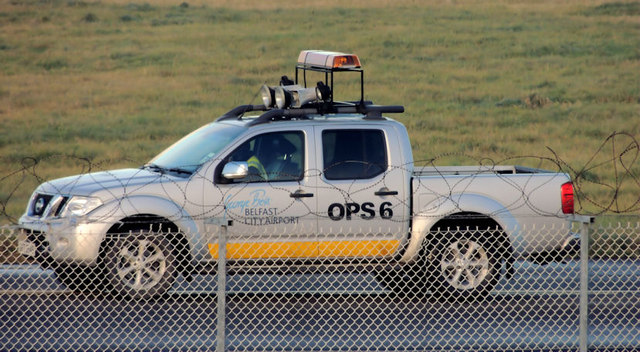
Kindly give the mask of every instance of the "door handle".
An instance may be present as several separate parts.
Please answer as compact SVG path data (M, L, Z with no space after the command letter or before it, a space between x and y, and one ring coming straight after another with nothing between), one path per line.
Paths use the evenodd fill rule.
M384 187L374 193L374 195L379 196L385 196L398 195L398 191L392 191L387 188L388 187Z
M309 198L314 196L314 194L312 193L306 193L302 190L297 190L296 192L292 193L290 193L290 197L298 199L299 198Z

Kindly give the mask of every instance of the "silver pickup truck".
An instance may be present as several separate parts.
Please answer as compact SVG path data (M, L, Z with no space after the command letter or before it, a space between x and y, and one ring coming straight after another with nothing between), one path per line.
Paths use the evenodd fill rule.
M575 244L565 216L573 212L573 187L567 174L515 166L415 167L406 127L382 114L403 112L402 106L379 106L366 101L340 102L333 101L333 74L344 71L363 73L357 56L334 52L302 51L298 60L295 83L284 76L280 86L262 86L263 105L242 105L181 139L141 168L90 173L45 182L36 189L19 224L22 229L19 251L54 269L59 279L70 288L81 290L106 289L119 295L150 298L169 291L178 275L186 277L217 266L219 238L224 238L229 272L257 272L370 270L387 289L409 293L436 292L448 299L478 299L490 292L502 275L511 276L515 259L524 258L544 264ZM325 80L307 89L307 71L320 72ZM304 73L304 84L297 84L299 71Z

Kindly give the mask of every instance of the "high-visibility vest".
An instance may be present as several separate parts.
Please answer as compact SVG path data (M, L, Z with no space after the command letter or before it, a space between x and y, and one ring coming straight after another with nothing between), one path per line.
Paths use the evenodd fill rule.
M257 169L260 176L265 180L267 180L267 173L265 169L259 160L256 156L252 156L248 161L247 159L248 166L249 168L253 167Z

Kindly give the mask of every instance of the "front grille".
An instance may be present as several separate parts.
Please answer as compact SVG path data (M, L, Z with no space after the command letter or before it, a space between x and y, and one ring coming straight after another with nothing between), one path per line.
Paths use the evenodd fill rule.
M42 216L47 208L53 197L52 195L42 194L37 194L34 198L32 203L30 207L30 214L28 215L35 216Z
M64 208L66 204L66 203L69 199L69 197L62 197L62 198L57 207L58 208L54 210L54 216L58 217Z

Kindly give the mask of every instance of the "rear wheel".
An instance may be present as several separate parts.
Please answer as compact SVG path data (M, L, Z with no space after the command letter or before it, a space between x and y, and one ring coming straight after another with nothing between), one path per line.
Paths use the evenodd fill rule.
M115 294L135 298L150 298L164 294L172 287L176 276L176 260L171 243L165 238L157 234L149 233L126 235L110 240L108 244L104 262L107 282Z
M426 275L424 265L416 264L411 265L406 264L396 268L384 269L374 274L377 281L382 287L398 295L414 297L420 296L427 292L429 288L428 276Z
M500 267L501 259L497 237L501 232L496 230L492 231L483 231L459 230L451 235L447 234L439 243L435 250L435 260L430 264L434 282L434 291L441 299L457 301L472 301L485 298L498 282L500 275Z

